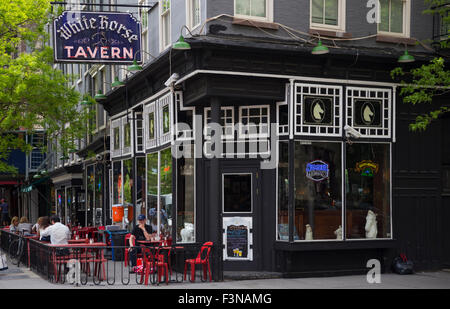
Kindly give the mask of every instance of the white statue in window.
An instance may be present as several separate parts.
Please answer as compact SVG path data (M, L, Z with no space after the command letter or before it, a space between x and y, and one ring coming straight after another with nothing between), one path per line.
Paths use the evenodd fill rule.
M342 228L340 224L338 229L334 231L335 236L336 234L336 239L341 240L342 238Z
M311 227L308 223L306 226L306 231L305 240L313 240L313 232Z
M193 223L189 223L185 222L184 224L184 228L180 231L181 239L182 237L182 242L193 242L194 240L194 227Z
M369 210L366 217L366 223L365 228L366 234L366 238L376 238L377 236L377 226L376 215L373 211Z

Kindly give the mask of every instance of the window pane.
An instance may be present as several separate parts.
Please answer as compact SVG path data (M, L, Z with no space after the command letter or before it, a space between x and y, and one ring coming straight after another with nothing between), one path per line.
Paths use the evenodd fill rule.
M172 161L171 148L161 151L160 174L160 215L161 233L166 237L171 237L172 208Z
M389 30L389 10L390 12L389 5L389 0L380 0L380 18L379 31L383 31L388 32Z
M243 15L250 15L250 0L235 0L236 2L236 14Z
M170 119L169 106L167 105L163 107L163 132L164 134L169 133L170 129Z
M312 9L312 22L315 23L323 24L324 22L323 9L324 11L324 0L313 0L311 1Z
M390 32L402 33L403 31L403 1L401 0L391 0L391 27Z
M136 173L137 177L136 182L136 208L137 206L136 213L136 217L140 215L141 214L146 214L146 208L145 210L146 205L145 200L146 195L145 192L146 191L145 184L145 171L146 161L145 157L138 157L140 158L136 158L136 169L137 169Z
M252 0L251 3L251 16L264 17L266 17L266 0Z
M389 144L379 144L355 143L347 146L346 194L347 202L347 238L389 238L391 234L390 227L390 148Z
M132 162L132 159L128 159L123 161L123 180L124 182L123 187L124 205L127 206L133 206L132 190L133 186ZM133 209L129 209L130 212Z
M325 24L330 25L338 25L338 4L339 0L326 0L325 3Z
M119 127L115 127L113 133L114 131L114 150L116 150L120 149L120 129Z
M233 175L224 175L223 180L223 192L224 208L224 212L252 212L252 174L235 174Z
M157 218L156 214L157 210L158 192L158 152L152 153L147 155L147 203L148 219L152 225L153 231L157 231Z
M149 139L154 139L155 137L155 125L154 112L150 112L148 118L149 116Z
M177 242L194 242L195 240L194 236L195 222L195 200L194 175L195 171L194 166L194 145L191 145L191 149L184 152L188 154L178 160L177 169L178 167L177 176L178 176L177 193Z
M122 204L122 180L121 167L121 163L120 161L118 162L113 162L113 183L114 181L113 188L113 205L116 204Z
M87 184L87 223L86 221L87 226L92 226L93 224L93 218L92 213L94 206L94 196L95 182L94 167L95 166L91 165L87 167L87 180L86 178Z
M295 142L295 167L294 171L295 175L295 226L300 240L327 239L342 239L341 234L338 233L342 223L342 210L341 193L342 189L341 164L341 143L307 142L309 143Z
M288 206L289 188L288 184L289 160L288 162L289 155L288 146L288 142L279 142L279 151L278 174L278 226L278 230L277 240L289 240L289 229ZM298 234L294 230L294 235L297 235L294 240L298 240Z
M131 125L130 123L126 123L124 126L124 146L127 147L131 147Z

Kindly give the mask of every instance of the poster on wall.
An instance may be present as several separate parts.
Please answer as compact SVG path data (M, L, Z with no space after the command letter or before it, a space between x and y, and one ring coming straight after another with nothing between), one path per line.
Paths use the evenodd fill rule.
M55 58L55 62L95 63L128 64L133 62L135 56L137 62L141 62L141 53L137 53L141 48L141 23L129 13L107 12L64 11L54 22L53 27L53 31Z
M223 226L224 230L223 235L223 240L224 248L223 259L229 261L253 261L253 251L252 247L253 243L253 235L251 231L252 227L252 217L223 217Z

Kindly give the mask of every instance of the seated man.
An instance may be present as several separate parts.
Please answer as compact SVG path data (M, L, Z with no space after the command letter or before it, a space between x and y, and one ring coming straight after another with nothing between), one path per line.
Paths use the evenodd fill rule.
M135 246L139 246L137 241L142 240L150 240L153 232L151 226L146 224L146 218L144 214L138 215L138 225L135 226L132 232L132 234L129 240L130 247L129 249L129 256L131 267L132 272L137 263L137 254L141 252L141 248L133 248L133 243Z
M51 244L56 245L66 245L68 244L68 240L71 238L71 234L69 228L61 223L60 222L60 218L57 216L52 216L50 219L51 225L41 232L40 237L50 236L50 240Z

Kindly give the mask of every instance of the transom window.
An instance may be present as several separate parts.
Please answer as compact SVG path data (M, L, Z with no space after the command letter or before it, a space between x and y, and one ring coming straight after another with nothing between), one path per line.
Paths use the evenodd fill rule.
M265 137L269 137L269 131L270 113L269 106L266 105L262 106L254 106L240 107L239 113L240 119L239 137L244 138Z
M405 36L409 36L410 26L409 27L410 19L410 6L411 4L409 0L380 0L380 23L378 26L378 33L401 35Z
M311 0L311 8L310 12L311 20L311 28L330 28L334 30L345 30L345 0Z
M234 111L233 107L221 107L221 121L220 125L222 126L223 130L222 134L222 138L234 138ZM211 122L211 108L207 107L204 111L205 115L204 116L205 137L210 139L211 135L211 129L209 125Z
M273 0L235 0L234 4L235 6L235 17L242 17L262 20L269 21L273 21Z

